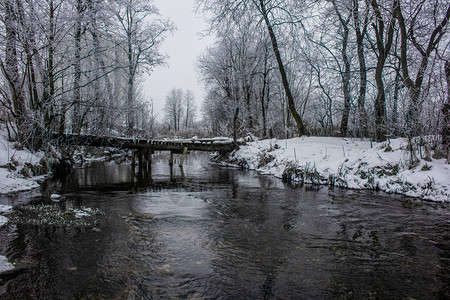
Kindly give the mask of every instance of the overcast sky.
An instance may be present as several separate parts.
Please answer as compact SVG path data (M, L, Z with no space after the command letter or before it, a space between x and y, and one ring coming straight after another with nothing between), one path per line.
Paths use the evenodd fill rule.
M204 94L202 85L198 78L194 68L195 61L199 54L203 52L207 46L213 44L213 37L200 38L199 34L205 31L208 27L202 15L195 15L195 0L154 0L154 4L159 8L162 18L168 18L174 23L177 28L173 35L168 37L162 46L162 53L169 55L168 66L156 68L150 76L146 76L143 85L143 91L145 99L153 99L155 104L155 110L160 120L163 116L163 110L166 97L169 91L173 88L189 89L193 91L196 101L198 107L200 107Z

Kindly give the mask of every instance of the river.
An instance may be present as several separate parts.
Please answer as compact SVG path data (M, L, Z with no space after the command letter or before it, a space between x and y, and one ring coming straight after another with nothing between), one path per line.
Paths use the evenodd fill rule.
M20 202L50 203L49 193L60 192L65 200L56 204L65 208L82 206L101 210L97 225L81 227L17 224L10 223L0 228L0 253L21 268L8 278L0 279L0 299L441 299L450 298L450 215L448 205L433 203L368 191L353 191L314 186L292 187L284 184L278 179L261 175L254 172L209 165L207 155L194 153L188 157L182 170L176 165L171 169L163 157L155 157L151 176L134 176L129 165L110 163L92 163L77 169L65 182L48 182L40 192L0 197L0 204L16 204Z

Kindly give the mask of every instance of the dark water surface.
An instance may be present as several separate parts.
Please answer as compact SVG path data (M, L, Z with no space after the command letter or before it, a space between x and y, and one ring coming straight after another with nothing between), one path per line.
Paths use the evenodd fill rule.
M63 194L66 207L85 206L104 211L96 228L75 228L8 224L0 229L0 253L22 268L11 277L0 281L0 299L446 299L450 298L450 215L448 206L370 192L331 190L325 187L293 188L286 186L279 180L251 172L208 165L206 155L192 155L186 160L183 172L176 165L171 172L166 160L154 161L151 179L133 176L129 165L97 163L78 170L65 183L50 183L46 194L57 191ZM2 198L0 203L6 204L18 199ZM41 201L42 197L34 195L34 201Z

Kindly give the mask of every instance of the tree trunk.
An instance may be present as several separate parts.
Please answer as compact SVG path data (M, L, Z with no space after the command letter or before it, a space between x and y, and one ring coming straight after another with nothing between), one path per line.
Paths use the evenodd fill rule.
M81 46L82 24L82 19L81 21L83 6L82 0L77 0L77 17L75 25L75 43L74 64L73 62L74 68L73 97L73 105L72 128L72 133L80 133L82 124L81 123L82 116L81 107Z
M400 64L396 70L396 74L394 82L394 89L393 102L392 117L393 135L395 136L399 136L400 134L399 126L398 121L398 103L399 95L401 87L400 76Z
M67 107L68 103L66 101L62 100L61 102L60 115L59 125L58 132L61 134L63 134L65 130L66 117ZM64 71L62 71L61 74L61 94L65 95L64 94L65 86L65 82Z
M248 128L251 132L253 129L253 118L251 106L251 87L250 85L246 85L244 88L245 98L247 108L248 120Z
M9 86L13 112L13 116L15 119L19 141L23 143L27 143L26 116L26 111L25 98L21 86L21 82L19 74L17 52L16 48L17 36L17 21L15 17L14 4L9 0L4 0L4 8L5 40L5 64L2 63L2 70Z
M54 118L54 112L53 107L54 103L55 87L54 62L54 53L55 30L54 17L55 9L53 5L53 1L51 0L49 3L49 24L48 43L46 65L46 71L44 77L44 83L42 101L42 109L44 116L44 124L47 131L52 131L52 125ZM80 30L80 36L81 34L81 28Z
M30 24L28 20L25 20L25 16L22 1L16 0L17 12L19 23L22 28L23 40L23 46L26 56L26 65L29 95L29 104L30 108L34 111L38 111L39 96L38 94L36 78L36 74L33 57L33 53L38 51L35 48L35 44L34 31Z
M375 77L377 88L377 96L375 102L375 111L376 141L386 141L386 111L385 94L383 80L382 75L382 71L384 67L384 62L379 61L377 65Z
M442 140L442 142L443 148L447 155L447 159L449 159L450 143L450 60L447 60L445 64L445 72L447 84L447 100L442 109L443 115Z
M113 93L117 99L126 99L127 96L123 94L122 81L123 72L114 72L112 77L113 89ZM111 108L110 112L114 117L116 119L121 119L127 116L123 112L124 109L122 105L119 105L118 101L114 101L109 103ZM122 64L123 64L122 59L122 53L120 52L118 47L116 47L114 53L114 61L115 67L119 69ZM111 131L122 130L122 123L118 124L115 122L109 122L109 128Z
M107 97L102 97L100 87L100 77L102 77L100 70L104 66L104 62L102 65L100 42L98 36L97 13L97 3L92 0L89 0L88 2L90 13L90 24L91 22L90 30L94 51L94 62L95 62L93 75L94 79L93 83L94 97L94 102L97 107L95 119L95 130L99 133L103 133L105 127L106 107L105 98ZM111 89L106 92L111 94ZM102 75L107 76L106 73Z
M341 131L343 137L347 136L348 128L348 123L350 108L350 103L351 99L350 92L350 65L349 60L347 54L348 28L344 30L344 33L342 53L344 64L344 72L342 76L343 87L344 97L344 108L342 116L341 125Z
M265 97L265 93L267 82L267 78L266 61L265 64L265 68L263 76L263 84L261 92L261 102L262 118L262 122L263 128L262 137L265 138L267 137L267 121L266 112Z
M343 31L342 42L342 46L341 53L343 61L344 66L344 70L341 75L344 97L344 107L342 115L341 124L340 130L343 137L347 136L348 127L348 123L350 108L350 64L347 52L349 32L348 24L350 20L351 16L349 16L345 21L338 9L334 0L333 5L336 13L342 26Z
M238 119L239 109L240 108L236 107L233 119L233 140L235 144L237 144L238 128Z
M267 44L264 44L264 67L262 79L263 83L260 96L262 117L262 122L263 128L262 133L262 137L265 138L267 137L267 108L265 99L266 97L266 87L268 90L269 86L267 81L268 81L269 70L268 69L268 56L269 56ZM269 89L267 92L267 99L269 99ZM270 101L267 101L267 105L268 103Z
M132 34L131 30L127 32L127 39L128 47L127 51L128 65L128 70L127 93L127 125L128 135L133 135L134 131L134 93L135 65L133 56L133 52L132 45L133 47ZM177 124L174 125L177 126Z
M376 34L376 45L378 52L377 63L375 77L377 88L377 96L375 102L375 127L376 133L375 137L377 141L385 141L387 132L386 107L385 93L383 81L383 72L384 66L392 45L394 32L395 19L392 17L389 24L386 40L384 38L384 21L380 9L376 0L372 0L371 5L374 11L376 19L376 24L372 24Z
M264 0L260 0L260 10L267 27L268 32L272 43L272 47L277 61L279 71L282 79L282 83L285 91L288 102L288 106L291 113L296 123L297 131L300 136L305 134L306 132L302 119L296 109L294 100L289 84L286 71L284 65L282 61L281 55L275 33L269 19L268 14L264 2Z
M358 7L359 0L353 0L353 17L355 28L358 58L359 62L359 91L357 103L358 111L358 136L363 137L367 136L367 115L365 109L365 104L367 81L367 77L365 57L364 50L364 36L367 29L367 22L363 25L363 29L362 33L360 28L359 11L359 5Z
M132 67L130 67L130 71L128 75L127 88L127 123L128 133L129 135L133 135L134 127L134 79L131 71Z

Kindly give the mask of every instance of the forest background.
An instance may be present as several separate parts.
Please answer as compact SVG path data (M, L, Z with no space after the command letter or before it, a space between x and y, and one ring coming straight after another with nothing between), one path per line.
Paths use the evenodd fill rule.
M412 162L418 157L447 157L450 141L450 61L448 28L450 2L445 0L427 1L373 0L361 1L353 0L303 1L285 0L198 0L198 10L208 17L210 33L216 35L216 42L198 58L196 67L207 91L200 110L196 108L191 92L175 88L167 95L165 118L157 120L151 100L144 98L141 89L143 74L156 72L166 61L159 47L175 28L171 22L161 17L151 1L113 0L3 0L0 7L1 17L0 37L3 49L0 54L0 119L8 130L9 138L31 149L52 149L52 133L59 132L86 133L104 136L131 136L153 138L168 136L229 136L236 140L243 137L282 138L305 135L355 137L381 141L403 136L409 140Z

